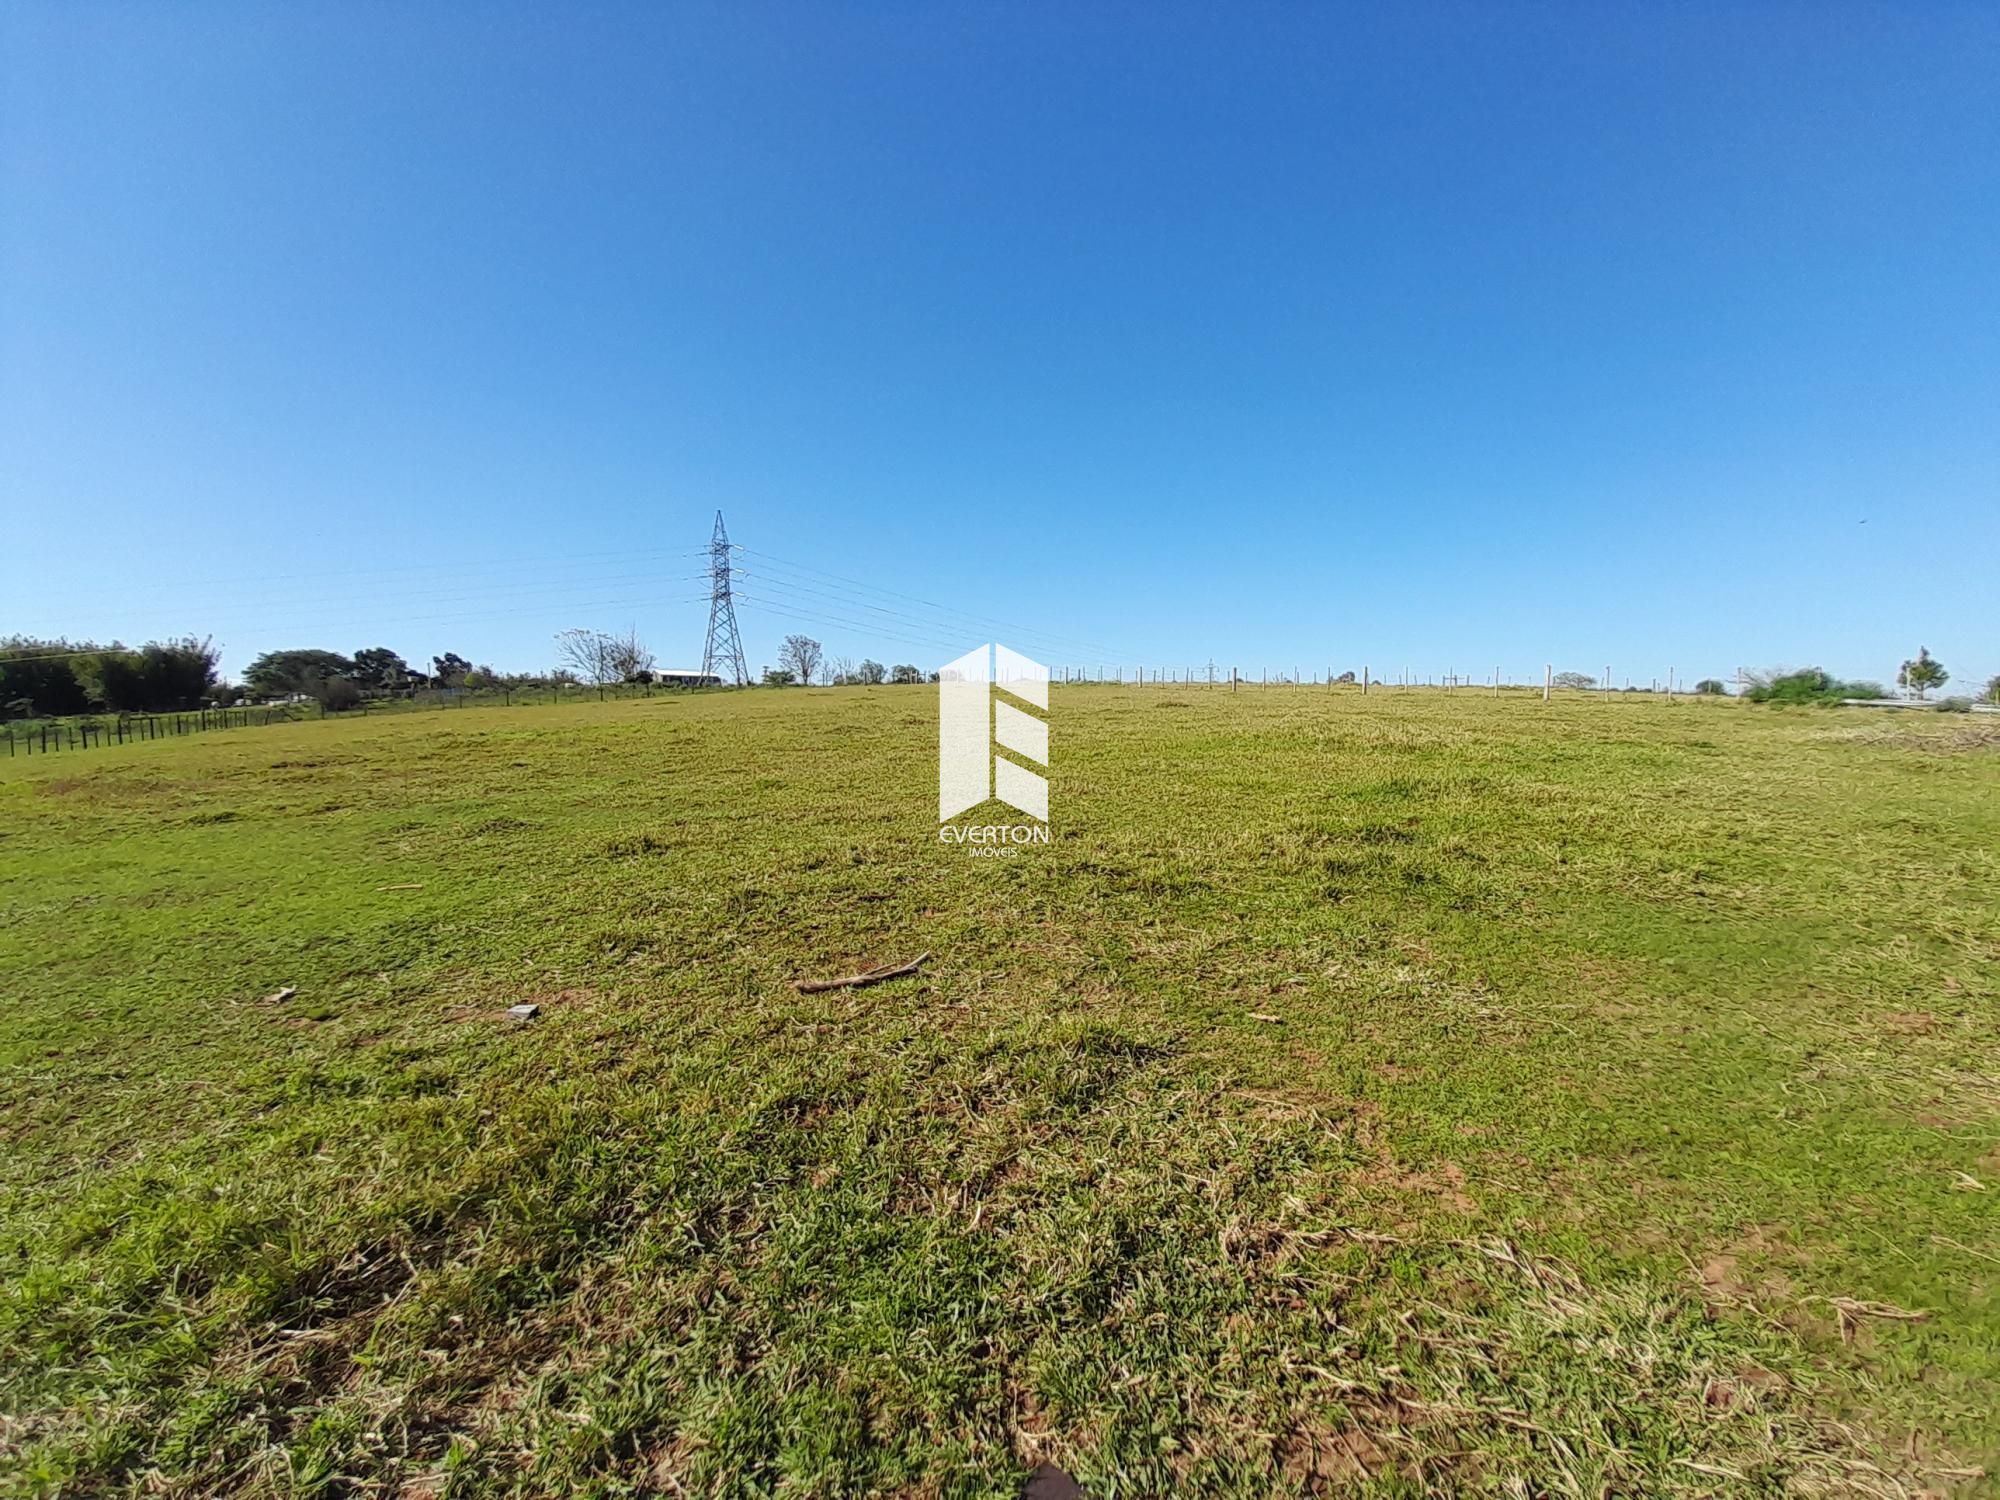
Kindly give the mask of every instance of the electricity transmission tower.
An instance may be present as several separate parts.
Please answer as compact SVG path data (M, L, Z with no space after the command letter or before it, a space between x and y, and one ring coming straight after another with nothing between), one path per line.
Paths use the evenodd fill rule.
M732 673L735 685L746 685L748 678L733 603L731 588L732 574L731 549L726 533L722 514L718 509L710 549L711 610L701 670L704 675L721 675L718 668L725 667Z

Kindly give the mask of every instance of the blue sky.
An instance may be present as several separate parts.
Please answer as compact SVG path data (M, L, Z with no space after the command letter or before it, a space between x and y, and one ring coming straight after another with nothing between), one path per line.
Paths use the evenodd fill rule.
M720 506L751 570L741 614L753 668L802 627L838 654L935 663L994 636L1058 664L1538 675L1544 663L1641 680L1790 662L1883 679L1923 643L1965 680L2000 672L1993 579L2000 523L2000 7L1983 5L407 5L15 4L0 19L0 630L125 639L212 632L233 670L272 646L452 651L505 668L547 665L558 629L635 626L665 663L693 664L706 620L699 554Z

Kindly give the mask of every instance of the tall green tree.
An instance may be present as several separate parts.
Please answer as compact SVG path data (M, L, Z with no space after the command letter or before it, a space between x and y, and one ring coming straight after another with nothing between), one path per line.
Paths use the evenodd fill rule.
M210 640L191 637L150 643L136 650L109 649L96 656L78 659L78 674L98 707L115 712L162 712L196 707L209 697L217 682L219 654Z
M1931 689L1941 686L1949 680L1949 674L1941 663L1931 657L1926 648L1920 647L1917 657L1902 663L1898 677L1898 685L1921 701Z
M97 650L94 646L65 641L16 636L0 640L0 703L11 714L47 717L85 713L91 706L88 690L76 674L77 653Z
M319 685L331 678L351 678L355 669L352 659L335 652L317 649L297 649L264 653L254 660L244 674L245 683L256 694L267 697L297 694L314 695Z
M404 676L409 671L407 662L397 653L385 647L358 650L353 657L354 676L357 682L370 687L385 689L400 686Z
M217 682L219 654L210 640L189 636L130 648L17 637L0 642L0 704L15 705L12 711L47 716L73 715L98 710L117 712L167 711L197 706L211 694Z

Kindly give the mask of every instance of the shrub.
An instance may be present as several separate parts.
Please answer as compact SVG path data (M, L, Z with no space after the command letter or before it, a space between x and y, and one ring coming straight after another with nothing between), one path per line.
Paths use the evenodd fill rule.
M1972 700L1965 696L1952 696L1939 700L1934 706L1934 711L1941 712L1970 714L1972 707Z
M1744 695L1754 702L1782 705L1817 704L1834 704L1849 698L1879 699L1888 696L1879 684L1865 681L1848 682L1837 679L1818 667L1752 674L1751 684Z
M344 712L360 706L364 697L357 684L344 675L318 679L309 687L309 693L326 712Z
M1726 686L1721 680L1710 678L1702 680L1695 684L1693 691L1696 695L1711 696L1719 696L1728 694Z

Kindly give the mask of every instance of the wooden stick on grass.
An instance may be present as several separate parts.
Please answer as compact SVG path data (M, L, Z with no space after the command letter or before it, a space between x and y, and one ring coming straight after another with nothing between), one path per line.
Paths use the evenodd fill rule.
M932 955L927 951L906 964L879 967L862 973L830 980L793 980L793 986L800 993L816 993L845 988L859 988L914 974Z

